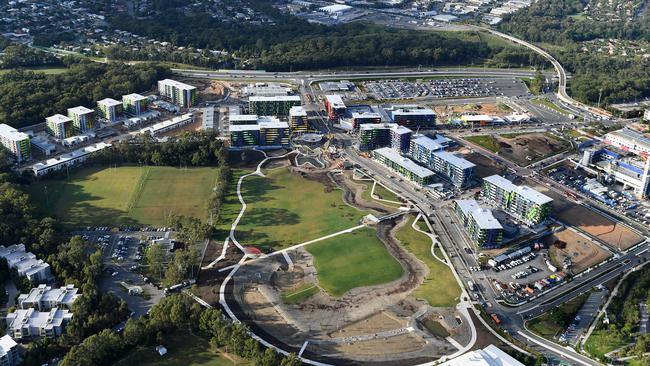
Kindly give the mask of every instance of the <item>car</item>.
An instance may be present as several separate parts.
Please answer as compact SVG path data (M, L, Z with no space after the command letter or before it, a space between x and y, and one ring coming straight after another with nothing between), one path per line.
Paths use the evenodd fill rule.
M113 277L117 276L119 273L116 271L115 271L110 275Z

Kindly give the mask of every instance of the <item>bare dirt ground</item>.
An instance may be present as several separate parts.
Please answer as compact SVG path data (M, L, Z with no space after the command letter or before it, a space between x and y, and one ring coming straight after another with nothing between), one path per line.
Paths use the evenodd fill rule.
M498 174L502 174L505 170L505 168L493 160L483 155L474 152L470 153L466 150L464 152L460 150L459 151L463 156L463 157L476 165L475 170L475 176L478 178L484 178L493 175Z
M551 137L543 133L531 133L508 138L501 135L495 135L493 136L500 147L499 155L514 162L520 166L524 166L548 156L558 153L568 147L568 143L564 141Z
M455 115L460 115L470 113L476 113L485 114L493 116L497 116L502 117L512 113L511 109L505 110L501 109L497 104L491 103L485 103L481 104L452 105L438 106L431 106L437 114L442 117L447 117Z
M570 257L572 262L571 270L573 274L579 273L591 266L601 262L610 257L611 253L600 247L590 239L569 229L565 229L545 238L545 242L549 247L549 253L556 263L563 263L564 257ZM566 243L565 249L560 249L553 244L557 239Z

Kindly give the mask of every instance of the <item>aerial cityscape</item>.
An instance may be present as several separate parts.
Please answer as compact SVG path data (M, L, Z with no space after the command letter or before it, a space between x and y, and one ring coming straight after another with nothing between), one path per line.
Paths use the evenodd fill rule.
M650 10L648 1L412 0L0 0L0 263L1 365L135 365L154 366L296 365L588 366L605 365L650 366L650 144Z

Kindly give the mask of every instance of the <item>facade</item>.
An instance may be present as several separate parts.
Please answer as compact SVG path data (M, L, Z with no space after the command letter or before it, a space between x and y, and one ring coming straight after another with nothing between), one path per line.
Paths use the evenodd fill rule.
M603 141L607 144L617 147L625 151L629 151L638 155L646 157L650 154L650 138L646 137L642 134L627 128L624 128L619 130L608 133L603 137Z
M231 115L230 133L231 147L237 148L278 147L289 147L290 128L289 123L280 121L277 117L250 115ZM233 125L233 120L236 121Z
M403 105L401 106L393 106L387 109L386 110L392 122L412 129L423 128L435 128L436 116L433 110L415 105Z
M99 143L81 148L70 153L63 154L57 157L41 162L35 164L30 167L35 176L40 176L45 175L51 172L60 170L66 168L73 167L80 164L95 153L113 145L101 142Z
M0 257L5 258L10 269L16 269L19 275L25 277L33 283L48 282L52 280L51 270L49 264L36 258L34 254L30 252L26 252L24 244L18 244L7 247L0 245Z
M59 336L62 334L64 326L72 319L73 314L66 309L62 309L54 308L47 312L40 312L32 308L28 309L19 309L12 313L7 314L6 319L6 327L7 333L14 339L25 339L39 337L46 337L50 338Z
M443 150L443 146L432 139L425 136L421 136L416 138L412 138L410 142L409 155L415 160L426 166L433 166L433 154L434 152Z
M290 131L288 123L275 120L263 120L258 122L260 141L261 146L266 146L289 147L289 139Z
M46 126L48 133L56 138L61 139L72 137L74 134L73 122L71 118L60 114L56 114L46 118Z
M416 161L424 165L435 172L441 175L452 183L457 188L464 188L471 185L474 175L475 164L443 150L444 146L449 146L451 140L437 134L436 139L432 139L426 136L422 136L411 140L409 151L409 155Z
M18 298L18 305L20 309L36 308L39 311L49 311L54 308L64 308L71 309L74 302L80 295L74 285L67 285L64 287L54 289L50 286L42 284L37 287L32 288L28 294L21 294Z
M359 141L359 149L363 151L372 150L384 147L390 147L399 151L404 151L408 148L412 132L411 130L405 127L390 123L380 124L365 124L361 125L357 136Z
M644 113L643 117L645 122L648 123L646 122L650 121L650 108L644 111Z
M76 107L68 109L68 117L72 120L74 129L78 132L84 132L90 130L94 128L94 110L81 106Z
M123 117L124 108L122 103L116 100L110 98L106 98L101 100L97 102L98 105L99 115L110 122L115 122Z
M170 79L166 79L158 81L158 87L159 93L162 97L183 108L188 108L194 106L196 103L196 87Z
M423 186L430 184L434 176L434 173L428 169L420 166L409 159L402 156L396 151L387 147L377 149L372 151L373 158L380 163L417 184Z
M351 115L352 127L353 130L359 130L360 126L364 124L377 124L381 123L381 115L377 113L373 112L363 112L359 113L354 111Z
M289 114L289 125L292 132L306 132L309 128L308 118L307 113L302 106L295 106L290 109Z
M17 343L12 339L10 335L5 335L0 338L0 366L16 366L22 362L21 355L21 350Z
M243 124L245 125L230 125L230 146L236 148L244 148L248 147L252 148L260 145L260 129L257 124L253 125Z
M344 114L346 110L346 106L343 101L340 95L325 95L325 99L324 102L326 111L328 115L328 119L334 122L339 120Z
M253 114L269 116L288 116L292 107L299 106L301 105L301 100L300 96L273 96L269 97L261 96L253 96L249 98L249 113Z
M29 160L31 157L30 138L27 134L20 132L14 128L5 124L0 124L0 144L8 150L12 156L14 156L19 163Z
M147 111L148 107L148 98L144 96L137 94L134 93L122 96L123 108L126 113L131 116L138 116Z
M483 179L483 183L480 195L482 199L499 208L516 218L529 225L536 225L542 223L549 215L551 211L551 205L552 199L527 186L517 186L505 178L497 175L493 175Z
M489 209L481 208L476 200L457 200L455 203L455 211L467 231L467 234L476 245L482 248L495 248L500 247L503 241L503 228L502 226Z
M172 118L172 119L159 122L151 126L140 129L138 133L148 133L154 136L165 133L172 130L176 129L194 122L194 113L186 113L186 114Z

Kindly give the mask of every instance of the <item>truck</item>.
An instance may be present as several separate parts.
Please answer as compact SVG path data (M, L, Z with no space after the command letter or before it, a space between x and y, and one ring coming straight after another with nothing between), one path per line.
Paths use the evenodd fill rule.
M490 316L496 325L498 325L502 322L501 321L497 314L493 313L491 314L490 315Z

